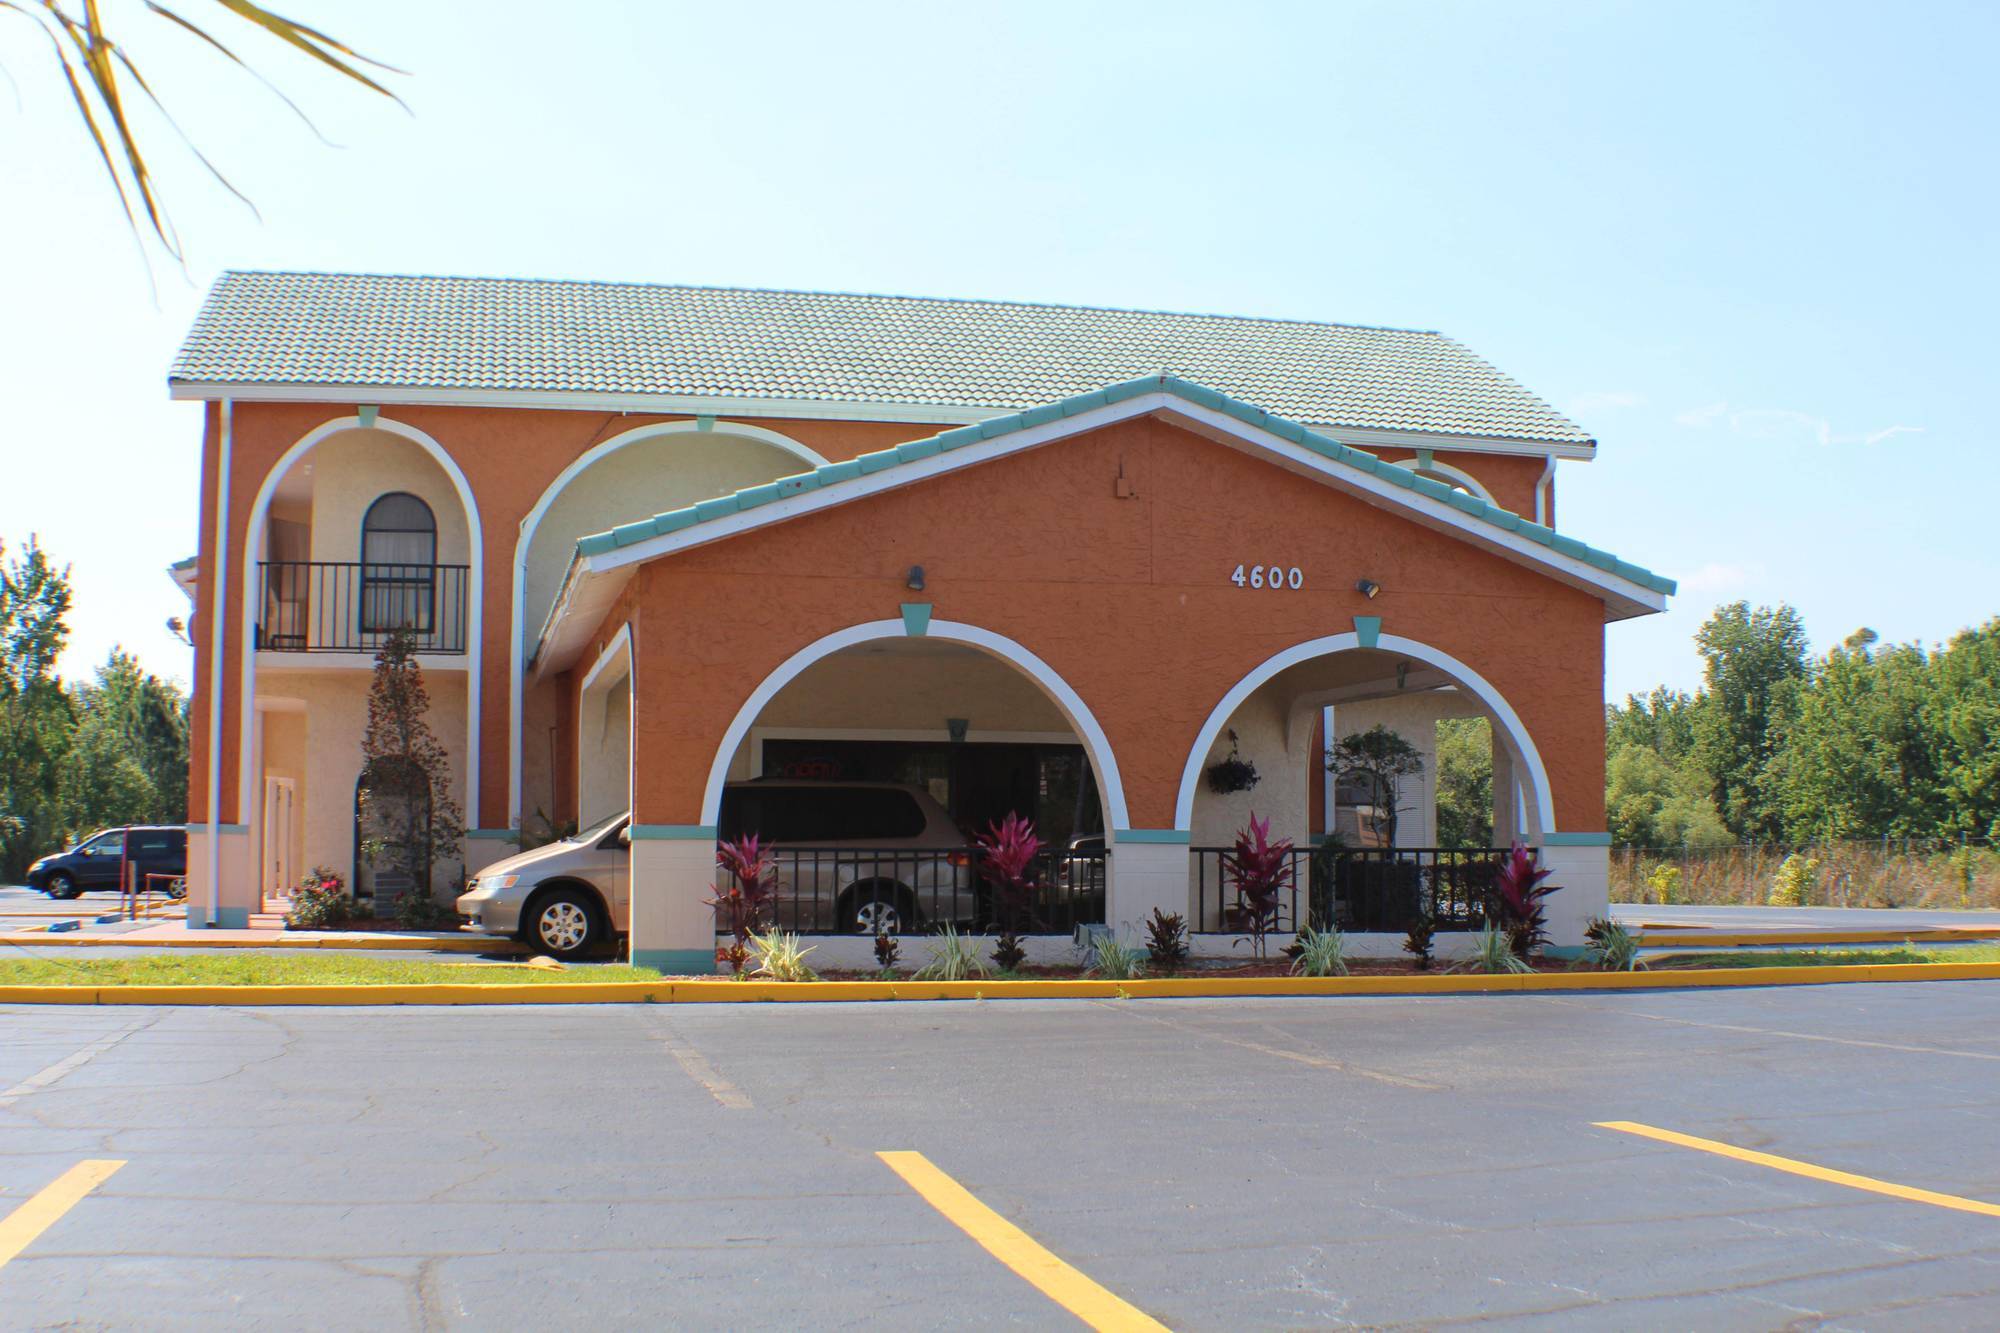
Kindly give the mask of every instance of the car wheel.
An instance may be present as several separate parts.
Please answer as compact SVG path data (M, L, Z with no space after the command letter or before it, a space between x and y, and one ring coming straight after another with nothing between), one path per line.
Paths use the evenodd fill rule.
M867 936L882 934L894 935L914 932L919 925L914 896L901 886L881 887L870 886L849 890L840 909L840 918L854 933Z
M588 895L578 890L563 889L540 897L534 903L525 929L526 941L531 948L561 959L577 958L587 952L597 941L602 933L595 904Z
M81 897L82 889L77 886L71 876L63 872L57 872L48 877L46 891L51 898L71 900Z

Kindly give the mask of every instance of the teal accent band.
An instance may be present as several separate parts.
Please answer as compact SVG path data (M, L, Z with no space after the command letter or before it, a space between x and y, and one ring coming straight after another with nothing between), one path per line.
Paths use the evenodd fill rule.
M464 836L470 840L492 840L518 842L520 835L519 830L508 828L498 828L494 829L476 829L466 830Z
M1168 829L1118 829L1113 831L1112 845L1122 842L1145 844L1186 845L1192 840L1188 830Z
M1324 845L1327 840L1327 835L1323 833L1314 833L1309 835L1309 846L1316 848Z
M633 949L630 960L632 966L652 968L669 975L681 974L710 975L716 971L716 960L713 951L678 949Z
M245 824L219 824L216 831L222 835L242 835L249 833L249 826ZM208 830L208 826L204 823L194 823L185 825L187 832L205 834Z
M630 839L638 841L714 841L718 835L716 826L706 825L634 824L629 827Z
M714 429L716 418L712 415L697 415L695 419L697 432L708 432Z
M224 906L217 906L214 928L227 929L248 929L250 924L250 913L248 907Z
M931 617L932 605L928 603L905 603L900 606L906 635L913 637L926 636Z
M370 405L358 407L357 416L361 428L371 429L376 426L380 410L379 406Z
M1355 616L1354 622L1359 648L1372 649L1377 646L1383 623L1383 618L1379 616Z
M1541 951L1543 956L1552 960L1567 961L1574 961L1583 958L1585 954L1584 948L1580 946L1546 946Z
M1608 847L1612 845L1612 836L1607 832L1553 832L1543 834L1536 840L1541 846L1558 847Z
M1434 454L1432 450L1427 448L1419 448L1416 457L1417 467L1427 470L1434 467Z

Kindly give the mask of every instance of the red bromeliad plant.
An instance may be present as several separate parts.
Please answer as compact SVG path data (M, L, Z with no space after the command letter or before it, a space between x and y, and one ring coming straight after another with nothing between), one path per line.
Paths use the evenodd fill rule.
M1551 872L1539 865L1535 853L1516 840L1502 863L1494 882L1491 904L1494 922L1508 937L1516 956L1524 960L1547 943L1548 939L1543 901L1560 887L1542 883Z
M1003 971L1016 970L1026 957L1018 937L1020 931L1033 925L1033 904L1037 886L1034 877L1035 861L1044 844L1035 831L1033 823L1011 811L997 824L989 823L986 834L975 835L974 841L979 851L979 871L991 887L994 895L994 917L999 930L993 958Z
M1225 870L1237 895L1237 912L1249 930L1256 958L1267 958L1266 938L1281 912L1280 894L1293 883L1292 860L1293 843L1290 839L1269 840L1270 820L1259 821L1252 813L1247 830L1239 831Z
M729 875L729 885L717 887L715 896L705 901L715 910L718 925L730 933L733 942L716 948L716 960L729 963L733 973L741 974L749 956L749 937L761 927L764 910L774 896L776 876L775 859L754 833L737 840L719 842L716 864Z

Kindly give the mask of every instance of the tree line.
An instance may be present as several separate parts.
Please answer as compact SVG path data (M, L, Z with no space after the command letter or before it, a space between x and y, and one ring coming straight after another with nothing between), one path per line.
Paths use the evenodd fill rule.
M2000 839L2000 616L1956 634L1944 645L1883 644L1873 630L1861 629L1822 655L1810 655L1803 619L1791 605L1754 608L1741 601L1718 608L1695 635L1704 664L1704 686L1692 693L1659 688L1607 708L1607 814L1614 843L1640 846L1712 848L1740 842L1803 844L1820 841L1896 839L1935 843Z
M67 639L72 594L68 567L56 567L32 537L11 560L0 543L0 882L17 883L30 862L100 827L130 823L180 824L186 821L188 772L188 698L177 685L144 671L135 657L115 647L87 683L67 683L56 670Z

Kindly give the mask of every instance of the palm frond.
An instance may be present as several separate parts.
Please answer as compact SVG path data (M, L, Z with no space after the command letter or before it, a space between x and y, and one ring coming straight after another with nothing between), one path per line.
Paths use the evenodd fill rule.
M61 0L0 0L0 10L28 18L49 42L74 103L133 230L138 232L140 209L159 243L178 261L182 259L181 245L161 199L157 182L128 109L127 84L137 89L220 185L247 205L251 202L193 142L163 104L126 47L112 36L97 0L81 0L81 11L66 8ZM360 53L325 32L276 14L248 0L210 0L230 14L401 106L403 101L362 67L396 75L404 72ZM325 141L296 103L205 27L158 0L145 0L146 11L182 29L260 81Z

